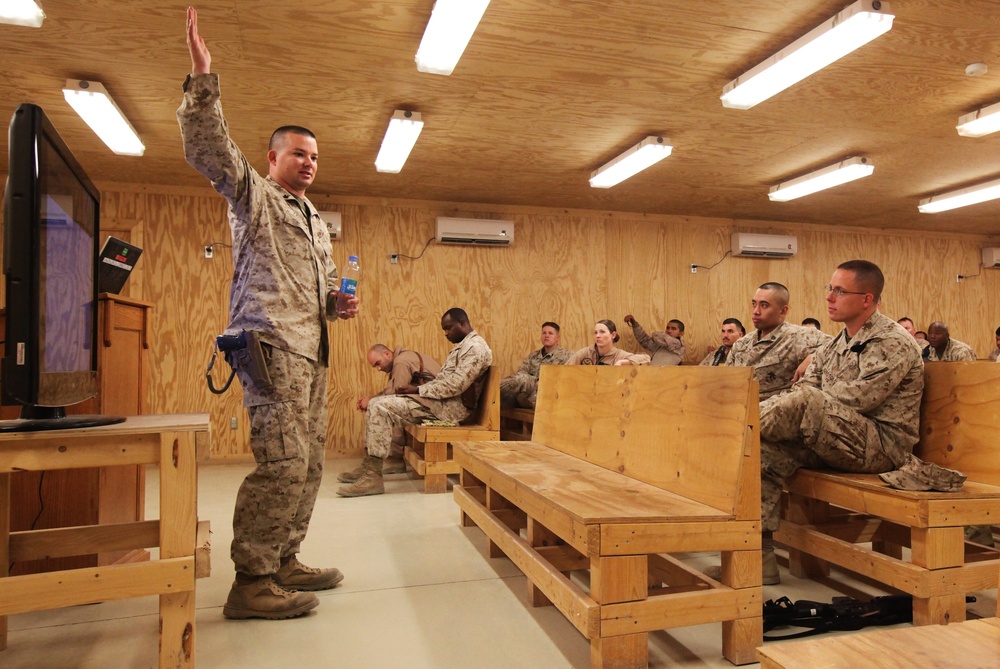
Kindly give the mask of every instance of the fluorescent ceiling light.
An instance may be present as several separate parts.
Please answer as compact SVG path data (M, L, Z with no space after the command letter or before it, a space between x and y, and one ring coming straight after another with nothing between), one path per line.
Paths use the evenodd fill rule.
M0 2L0 23L40 28L46 16L38 3L32 0L5 0Z
M868 176L873 173L874 166L863 157L852 157L843 161L771 187L768 196L770 200L782 202L791 200Z
M375 163L377 172L397 173L401 170L424 126L419 112L396 110L392 116Z
M418 71L435 74L450 75L456 66L479 23L488 5L490 0L437 0L415 57Z
M1000 198L1000 178L985 183L926 198L920 201L918 209L921 213L936 213Z
M117 155L141 156L144 152L145 147L134 129L101 83L97 82L77 80L67 80L63 93L66 100L100 138Z
M961 136L972 137L980 137L1000 130L1000 103L996 103L960 117L957 127L957 131Z
M888 3L877 0L858 0L802 37L726 85L721 97L724 108L748 109L789 87L888 31L892 27L893 17Z
M591 186L597 188L608 188L613 186L660 161L670 155L672 148L668 138L657 136L648 136L640 142L593 172L589 181Z

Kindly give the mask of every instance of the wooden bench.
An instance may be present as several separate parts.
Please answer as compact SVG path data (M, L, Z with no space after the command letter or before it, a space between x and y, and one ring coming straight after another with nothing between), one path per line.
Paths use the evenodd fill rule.
M527 440L531 440L532 429L532 425L534 421L534 409L522 408L501 408L500 412L501 422L500 436L501 440L509 440L514 441Z
M447 475L460 473L452 455L451 442L462 440L478 441L483 440L497 441L500 437L499 375L492 365L487 371L487 377L476 409L463 423L457 426L405 425L408 443L404 451L404 458L412 468L416 476L424 478L424 493L447 493Z
M904 668L965 669L1000 666L1000 617L958 622L944 626L926 626L864 631L852 634L784 643L772 643L757 650L762 669L854 669L867 666L882 667L888 666ZM996 614L1000 616L1000 605Z
M965 525L993 525L1000 517L1000 364L983 362L935 363L925 364L925 387L921 410L920 442L914 452L922 459L966 473L969 477L960 493L898 491L888 487L877 476L801 470L788 482L788 502L776 540L789 547L790 573L804 578L827 574L830 562L913 596L914 624L921 625L955 622L966 620L965 593L997 587L1000 564L997 551L964 541Z
M692 368L544 366L541 373L533 441L457 442L453 444L462 479L453 491L465 526L477 525L489 538L489 557L508 556L529 579L528 601L534 606L555 605L590 642L593 668L647 667L649 631L722 621L722 654L735 664L755 662L754 650L762 638L758 389L750 368ZM720 550L723 568L721 582L711 579L670 553Z

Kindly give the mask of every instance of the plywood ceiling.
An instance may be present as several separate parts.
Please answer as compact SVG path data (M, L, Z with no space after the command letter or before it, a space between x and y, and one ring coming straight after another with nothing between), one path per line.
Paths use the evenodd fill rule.
M953 129L959 116L1000 99L1000 3L995 0L899 0L891 3L896 20L890 33L748 112L724 109L718 99L724 84L849 4L848 0L718 0L708 3L685 0L494 0L452 77L417 73L413 59L434 0L228 0L199 5L201 28L222 81L224 109L235 139L258 169L265 170L266 139L275 126L291 123L309 126L319 137L321 166L312 193L643 212L983 234L1000 233L1000 200L934 216L917 213L919 198L1000 176L1000 133L980 139L961 138ZM95 181L203 186L204 180L184 163L174 114L190 64L184 40L185 3L156 0L42 0L48 16L42 30L0 25L0 118L7 119L20 101L41 104ZM102 81L132 121L148 147L144 158L118 157L110 153L63 101L60 88L68 77ZM770 203L768 186L852 155L864 155L876 166L873 177L789 203ZM607 191L588 187L589 172L651 133L671 137L674 155L639 176ZM426 127L401 174L377 174L373 162L390 114L399 107L422 112ZM990 66L985 76L966 77L965 67L976 61Z

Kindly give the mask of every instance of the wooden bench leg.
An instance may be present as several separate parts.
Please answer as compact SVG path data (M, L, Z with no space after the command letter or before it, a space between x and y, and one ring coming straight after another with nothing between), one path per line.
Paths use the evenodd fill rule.
M722 647L724 657L736 666L756 662L756 647L762 643L763 621L760 614L722 622ZM759 588L762 580L762 562L760 549L748 551L722 551L721 583L735 589Z
M472 475L468 470L462 469L459 474L461 487L467 490L475 488L484 488L484 483ZM460 524L464 527L475 527L475 522L468 515L465 511L460 511Z
M932 570L961 566L964 562L964 527L951 527L947 528L911 528L911 560L913 564ZM925 598L913 597L913 621L914 625L945 624L966 620L965 591Z
M491 488L486 489L486 508L509 527L518 535L522 526L520 522L522 512L508 500ZM488 543L489 557L494 558L504 557L506 555L499 546L491 540Z
M443 462L447 460L447 442L429 442L424 445L424 459L426 463ZM428 472L424 478L424 493L443 493L447 491L447 474L432 473Z
M722 622L722 632L723 656L734 665L742 665L757 662L756 647L762 643L763 629L763 622L762 615Z
M648 633L642 633L604 638L595 638L591 640L591 669L646 669L648 665Z
M642 600L648 597L648 559L646 555L614 557L591 557L591 596L599 605ZM591 669L645 669L648 665L648 632L601 638L599 634L591 638Z
M527 542L534 548L559 545L560 541L558 536L533 518L527 518ZM529 603L534 607L548 606L553 605L551 601L529 578L527 582ZM567 571L561 573L568 575Z
M821 524L829 521L829 504L825 502L792 493L788 495L787 520L791 523L798 525L806 525ZM807 554L797 549L789 548L789 572L794 576L800 578L815 578L829 575L829 564L825 561Z

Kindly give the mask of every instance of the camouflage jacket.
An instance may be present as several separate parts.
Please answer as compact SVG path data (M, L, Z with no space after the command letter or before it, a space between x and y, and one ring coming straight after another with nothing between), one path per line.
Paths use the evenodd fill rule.
M883 447L896 466L905 461L905 455L911 452L919 437L919 414L924 382L920 348L915 339L891 319L876 311L850 340L845 330L816 351L812 362L799 383L817 387L832 398L872 420L881 437Z
M754 366L754 375L759 384L760 400L764 400L791 387L796 368L812 353L820 346L831 340L830 336L818 330L785 322L781 324L765 337L760 338L760 330L754 330L735 342L725 362L726 366Z
M534 351L525 358L515 375L526 375L538 379L540 372L540 366L549 364L562 365L568 361L573 353L567 349L560 347L555 348L552 352L546 354L544 347Z
M474 329L450 351L440 372L434 379L419 387L419 396L413 396L416 400L428 408L441 420L460 422L466 418L470 412L462 402L462 393L475 384L492 363L492 352L486 342Z
M934 347L929 345L923 349L926 361L930 362L941 361L948 362L952 361L977 360L976 354L970 345L950 337L943 353L939 355Z
M234 267L230 295L230 323L225 331L235 333L242 329L259 331L262 342L326 364L329 350L327 327L326 297L337 285L338 270L333 261L329 230L311 203L304 199L305 213L295 197L272 179L258 174L230 137L221 106L219 80L216 74L191 75L185 83L184 98L177 112L187 162L210 180L213 186L228 202Z

